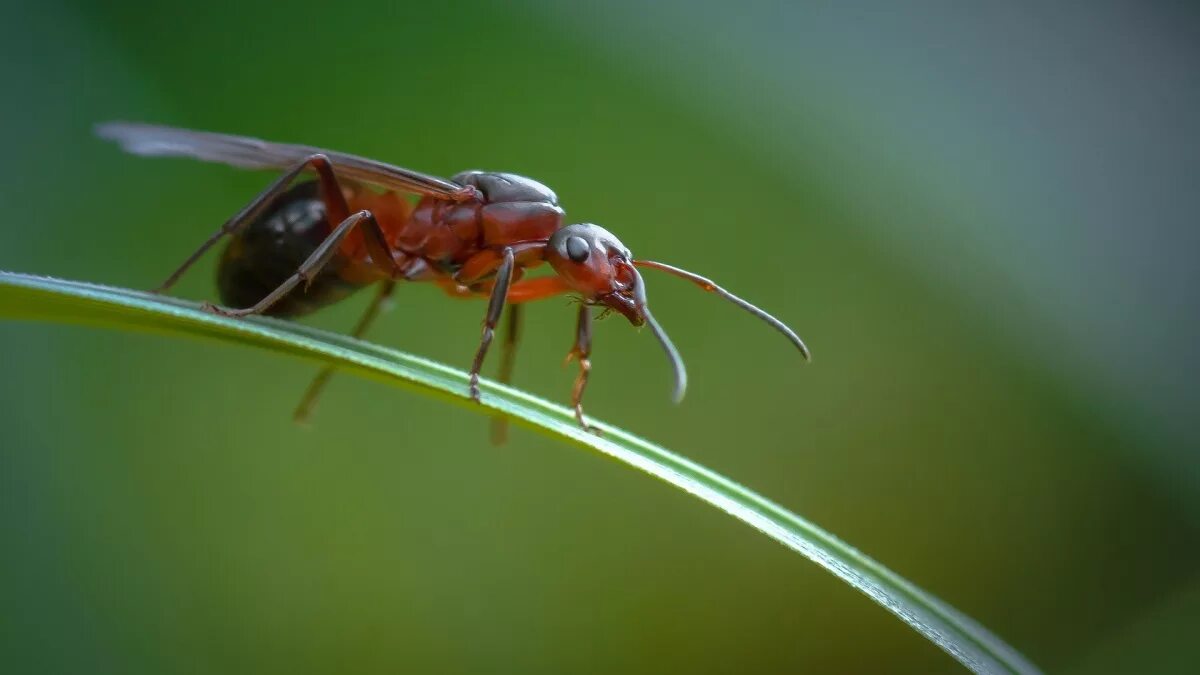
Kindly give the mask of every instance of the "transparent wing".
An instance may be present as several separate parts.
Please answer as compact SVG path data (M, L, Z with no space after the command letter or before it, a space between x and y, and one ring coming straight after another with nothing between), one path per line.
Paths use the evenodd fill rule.
M186 157L249 169L289 169L311 155L319 153L327 156L340 176L379 187L430 196L460 199L472 193L454 182L369 159L309 146L268 142L254 138L127 122L110 122L97 125L95 130L99 137L116 142L126 151L136 155Z

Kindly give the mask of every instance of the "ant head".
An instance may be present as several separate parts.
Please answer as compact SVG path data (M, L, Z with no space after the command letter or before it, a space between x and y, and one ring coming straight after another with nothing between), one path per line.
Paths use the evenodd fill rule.
M675 375L674 398L677 402L682 399L686 386L686 373L682 360L673 344L648 309L644 283L630 252L613 234L595 224L583 223L569 225L556 231L548 242L546 258L560 277L583 296L585 302L609 307L621 313L635 326L647 325L666 352Z
M614 235L598 225L587 223L567 225L555 231L549 242L546 258L558 275L562 278L590 304L601 304L620 312L635 326L642 326L647 321L644 304L637 301L637 289L640 284L640 278L633 265L631 252Z
M630 252L614 235L597 225L584 223L570 225L557 230L548 242L546 258L560 277L572 288L583 296L585 302L607 306L620 312L635 326L647 325L665 351L674 371L674 397L677 402L683 398L687 379L683 362L673 344L649 310L644 283L637 267L656 269L689 281L706 291L716 294L762 320L786 336L807 360L810 355L802 340L788 327L770 314L722 288L709 279L676 267L649 260L634 260Z

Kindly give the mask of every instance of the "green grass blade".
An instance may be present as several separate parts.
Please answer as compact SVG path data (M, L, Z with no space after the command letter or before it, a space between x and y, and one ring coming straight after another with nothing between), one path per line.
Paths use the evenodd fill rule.
M128 290L0 271L0 319L39 320L111 326L151 332L209 338L250 345L321 362L420 391L485 414L500 412L519 424L615 458L698 497L815 562L884 607L976 673L1038 673L1037 667L980 625L813 524L732 481L667 450L621 430L592 420L605 434L601 437L580 430L568 409L487 380L482 383L483 405L475 404L466 397L466 373L416 356L289 322L269 319L227 319L201 310L196 304Z

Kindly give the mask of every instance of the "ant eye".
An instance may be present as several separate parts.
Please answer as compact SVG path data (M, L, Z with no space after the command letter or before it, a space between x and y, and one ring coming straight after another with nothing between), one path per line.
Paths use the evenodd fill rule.
M581 237L575 236L570 236L565 243L565 248L568 258L577 263L581 263L587 260L590 252L590 246L586 240Z

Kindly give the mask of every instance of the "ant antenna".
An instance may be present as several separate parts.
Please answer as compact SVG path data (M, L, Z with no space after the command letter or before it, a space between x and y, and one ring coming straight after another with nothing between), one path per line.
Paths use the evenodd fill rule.
M687 374L682 358L670 339L655 319L648 308L644 282L639 272L631 265L627 268L633 273L634 281L633 290L635 303L643 315L652 332L666 353L674 373L674 381L673 402L677 404L682 401L687 387Z
M646 260L636 260L631 263L636 266L657 269L692 282L704 290L715 293L759 318L787 337L799 350L807 362L811 360L811 354L804 342L786 324L760 308L725 290L709 279L682 269L658 262ZM659 336L661 330L647 312L647 319L656 335L675 360L679 358L673 347L666 339L665 334ZM682 397L682 392L677 386L677 396ZM641 292L641 301L644 305L644 291ZM639 275L638 280L640 286L641 279Z

